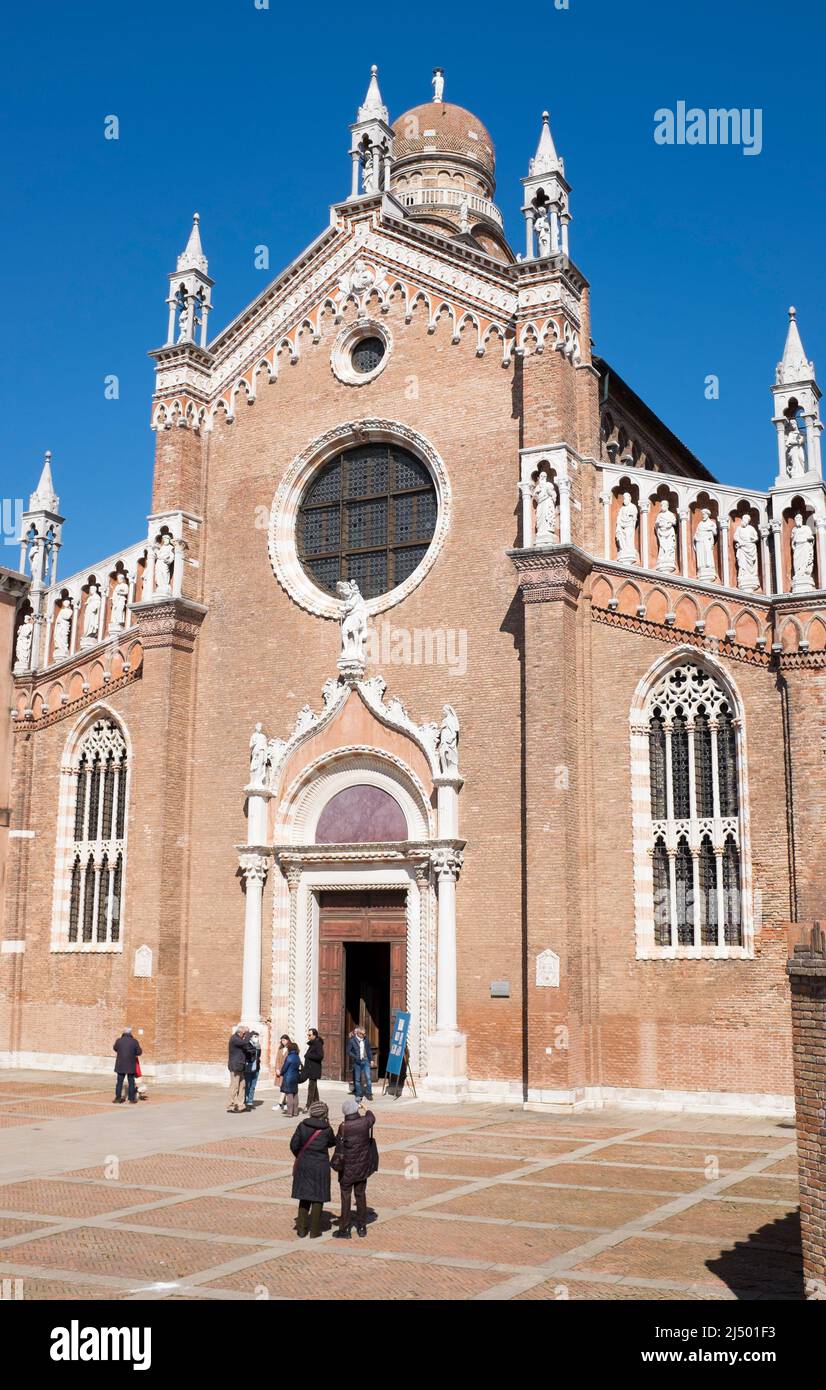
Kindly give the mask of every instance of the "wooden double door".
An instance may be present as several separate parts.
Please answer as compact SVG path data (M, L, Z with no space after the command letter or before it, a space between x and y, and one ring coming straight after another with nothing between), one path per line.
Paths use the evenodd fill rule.
M373 1078L383 1076L388 1051L393 1010L406 1008L407 936L405 892L342 892L321 892L319 899L319 989L318 1028L325 1042L324 1074L335 1079L347 1078L346 1042L354 1027L363 1027L374 1051Z

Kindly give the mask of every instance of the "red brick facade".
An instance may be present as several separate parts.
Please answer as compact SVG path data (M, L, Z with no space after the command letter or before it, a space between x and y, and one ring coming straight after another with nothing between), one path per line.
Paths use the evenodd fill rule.
M793 950L787 967L791 991L794 1077L800 1192L801 1230L806 1297L822 1300L826 1297L826 942L819 923L809 929L791 929L790 940Z
M785 993L785 921L823 911L822 732L826 702L826 626L814 627L815 597L745 598L684 577L633 576L604 554L600 366L591 359L589 289L567 257L512 265L404 217L376 194L336 206L333 227L204 352L183 343L160 351L153 514L186 513L182 596L137 602L130 667L90 675L94 652L59 671L16 676L10 824L33 834L10 842L3 932L26 951L0 956L0 1051L6 1058L65 1057L80 1067L104 1058L124 1020L141 1027L147 1064L222 1072L226 1036L240 1009L245 901L236 847L249 841L243 793L252 725L285 737L305 703L316 710L339 653L338 622L306 610L273 574L267 529L275 495L298 455L347 422L396 422L436 451L450 482L450 526L428 573L397 604L372 613L374 627L467 633L467 670L453 676L444 663L374 665L417 723L453 704L461 717L459 823L465 861L456 892L458 1007L471 1091L569 1103L594 1101L614 1087L660 1101L667 1092L690 1093L712 1105L791 1095L791 1053ZM721 671L741 699L751 881L760 901L751 949L745 958L640 958L636 952L630 717L636 689L655 663L677 649ZM105 707L127 731L131 766L122 948L105 954L51 949L62 758L77 723ZM520 450L566 451L569 531L550 547L531 548L520 515ZM385 369L362 387L340 381L330 362L336 340L361 314L385 329L393 343ZM288 884L274 859L264 889L261 998L264 1017L276 992ZM660 425L664 472L702 481L705 472ZM296 299L289 331L279 328L254 351L244 344L290 292ZM366 261L376 283L360 303L335 289L357 259ZM536 957L549 949L559 956L559 987L536 984ZM152 976L134 975L134 951L152 949ZM381 727L362 717L354 738L381 739ZM652 481L645 469L629 462L629 478Z

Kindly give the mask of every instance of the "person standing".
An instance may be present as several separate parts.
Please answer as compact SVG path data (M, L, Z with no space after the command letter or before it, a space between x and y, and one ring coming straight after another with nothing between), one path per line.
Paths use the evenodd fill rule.
M124 1079L128 1081L128 1098L130 1103L137 1103L135 1078L137 1059L142 1053L142 1047L132 1035L132 1028L127 1026L113 1045L113 1050L116 1054L115 1069L117 1079L113 1103L124 1103L124 1098L122 1094Z
M244 1101L245 1087L245 1069L252 1052L249 1042L249 1029L239 1024L230 1037L228 1051L228 1067L230 1075L229 1103L226 1113L243 1113L245 1109Z
M298 1199L299 1205L296 1230L299 1237L317 1238L321 1235L320 1224L323 1205L331 1199L330 1161L327 1151L336 1144L336 1137L329 1123L328 1107L322 1102L316 1100L310 1105L307 1117L300 1122L290 1141L291 1152L296 1155L293 1171L292 1198Z
M308 1113L312 1104L319 1100L318 1089L318 1083L321 1078L324 1053L324 1047L323 1040L316 1029L312 1028L308 1030L308 1046L305 1053L304 1062L304 1071L305 1077L308 1082L307 1105Z
M363 1238L367 1233L367 1202L366 1198L367 1180L378 1168L378 1149L372 1134L376 1116L369 1109L362 1115L356 1100L348 1097L342 1104L343 1121L336 1138L335 1163L340 1185L341 1207L338 1231L334 1233L336 1238L350 1238L351 1206L352 1196L355 1191L357 1235Z
M297 1113L298 1092L300 1069L300 1056L298 1045L294 1042L290 1041L285 1059L282 1068L280 1089L284 1096L285 1112L288 1117L295 1117Z
M244 1103L246 1109L252 1109L256 1086L260 1075L261 1059L261 1044L259 1034L253 1031L249 1035L248 1041L252 1053L247 1059L245 1066L245 1094Z
M352 1064L354 1091L357 1102L366 1096L367 1100L372 1100L372 1074L371 1069L373 1054L371 1046L362 1027L357 1027L348 1041L347 1053Z
M282 1078L283 1065L286 1058L291 1040L287 1034L282 1034L279 1043L276 1055L274 1067L275 1079L279 1085ZM283 1096L280 1102L272 1106L272 1110L279 1110L283 1113L287 1112Z

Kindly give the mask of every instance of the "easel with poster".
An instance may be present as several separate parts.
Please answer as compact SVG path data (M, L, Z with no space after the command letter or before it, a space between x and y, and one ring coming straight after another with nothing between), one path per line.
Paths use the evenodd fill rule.
M397 1098L403 1094L405 1085L409 1085L415 1098L417 1094L410 1064L409 1048L407 1042L411 1016L409 1012L394 1009L389 1052L385 1070L382 1095L390 1094Z

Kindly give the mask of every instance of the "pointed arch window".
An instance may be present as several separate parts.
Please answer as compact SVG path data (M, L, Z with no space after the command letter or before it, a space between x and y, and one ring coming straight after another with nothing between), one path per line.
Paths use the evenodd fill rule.
M125 852L129 770L126 741L123 732L112 718L98 718L79 740L68 765L63 768L63 802L60 819L70 832L58 847L59 860L56 878L56 928L53 940L54 949L120 949L122 938L122 889Z
M722 681L697 662L687 660L659 677L645 696L641 716L632 716L633 765L638 769L635 794L635 874L638 882L637 903L638 955L704 955L744 954L747 946L744 882L741 727L736 708Z

